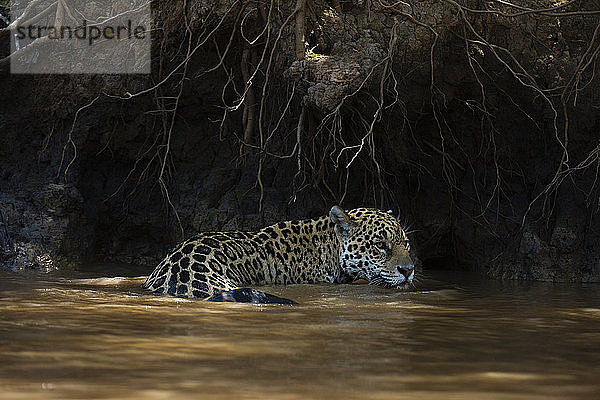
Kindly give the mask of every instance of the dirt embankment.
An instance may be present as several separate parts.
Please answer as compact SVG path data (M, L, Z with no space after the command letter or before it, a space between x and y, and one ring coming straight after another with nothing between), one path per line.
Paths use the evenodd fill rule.
M476 269L498 278L567 281L600 281L600 196L597 173L600 162L600 94L596 70L600 48L598 2L530 1L513 7L506 2L438 0L387 2L297 0L292 2L192 1L186 11L171 2L158 1L154 7L153 71L152 76L1 76L0 153L0 259L9 268L65 267L84 260L154 264L178 239L203 229L251 229L282 219L322 215L330 205L388 207L397 203L411 228L419 257L426 263Z

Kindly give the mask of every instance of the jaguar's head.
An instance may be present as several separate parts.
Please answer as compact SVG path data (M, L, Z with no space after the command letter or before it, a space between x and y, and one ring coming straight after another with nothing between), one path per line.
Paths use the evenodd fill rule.
M414 264L410 255L410 245L406 233L392 212L386 212L374 209L359 208L345 212L340 206L333 206L330 212L330 217L335 226L335 231L340 243L340 265L344 272L357 278L365 279L371 283L396 288L406 288L414 279Z

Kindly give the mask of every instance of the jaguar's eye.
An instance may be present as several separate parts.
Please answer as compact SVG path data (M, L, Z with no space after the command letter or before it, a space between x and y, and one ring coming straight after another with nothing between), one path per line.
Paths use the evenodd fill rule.
M375 245L376 248L382 251L386 251L388 250L388 246L386 242L380 241L381 242L376 242Z

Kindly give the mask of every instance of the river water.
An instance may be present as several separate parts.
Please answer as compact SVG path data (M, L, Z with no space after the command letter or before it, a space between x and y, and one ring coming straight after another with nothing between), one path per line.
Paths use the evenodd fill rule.
M365 285L298 285L268 288L268 292L297 300L301 305L293 306L212 303L149 295L139 288L144 278L124 277L144 274L145 270L106 266L70 273L68 277L23 275L0 271L0 399L372 399L600 399L600 284L574 285L565 284L496 282L459 272L435 272L411 291L402 292Z

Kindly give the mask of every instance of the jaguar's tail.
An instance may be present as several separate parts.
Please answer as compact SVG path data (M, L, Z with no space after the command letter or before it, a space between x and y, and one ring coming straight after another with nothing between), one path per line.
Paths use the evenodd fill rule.
M249 288L237 288L232 290L222 292L206 299L207 301L218 302L242 302L249 303L272 304L294 305L299 304L292 300L280 297Z

